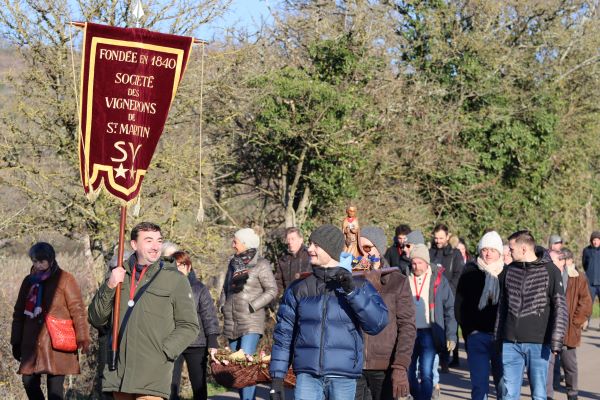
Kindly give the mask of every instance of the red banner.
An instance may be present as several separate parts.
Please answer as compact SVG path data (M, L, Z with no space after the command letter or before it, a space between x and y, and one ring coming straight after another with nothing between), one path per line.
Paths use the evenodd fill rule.
M169 110L186 67L194 38L152 32L144 29L115 27L86 23L82 67L79 152L81 176L85 192L93 199L104 186L109 193L126 203L131 203L137 196L163 129Z

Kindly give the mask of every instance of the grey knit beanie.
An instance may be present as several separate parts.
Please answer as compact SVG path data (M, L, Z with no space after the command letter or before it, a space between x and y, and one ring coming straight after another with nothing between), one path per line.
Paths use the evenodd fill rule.
M554 244L563 242L563 240L560 235L556 234L551 234L548 241L548 247L550 247Z
M423 235L421 231L419 230L414 230L409 233L406 238L406 243L415 244L425 244L425 240Z
M335 226L330 224L326 224L319 227L312 232L309 238L309 241L317 245L321 248L332 258L338 262L340 259L340 254L344 249L344 236L341 230Z
M593 231L591 235L590 240L591 242L594 239L600 239L600 231Z
M360 236L367 239L372 242L382 256L385 253L387 241L385 233L383 229L375 226L368 226L360 230Z

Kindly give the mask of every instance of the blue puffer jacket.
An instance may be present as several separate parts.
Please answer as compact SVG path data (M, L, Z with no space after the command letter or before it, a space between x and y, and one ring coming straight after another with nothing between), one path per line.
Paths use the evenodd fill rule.
M600 286L600 248L596 248L590 245L583 250L583 267L586 273L588 279L589 285L594 286Z
M282 378L286 375L289 364L293 360L294 373L309 373L316 376L332 375L353 378L360 378L363 364L363 345L362 330L371 335L377 335L388 324L388 310L383 300L371 284L364 279L354 278L356 289L346 296L337 281L332 278L340 268L313 267L313 274L305 279L296 281L286 290L279 308L274 334L270 368L271 377Z

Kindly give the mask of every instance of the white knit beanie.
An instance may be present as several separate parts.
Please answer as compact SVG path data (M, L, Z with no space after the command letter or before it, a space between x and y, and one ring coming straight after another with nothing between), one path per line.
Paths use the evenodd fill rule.
M490 231L483 235L481 239L478 244L478 254L480 254L482 249L487 248L496 249L502 257L504 250L502 239L499 234L495 231Z
M243 228L234 233L234 237L244 244L248 249L252 248L257 249L260 244L260 239L253 229L249 228Z

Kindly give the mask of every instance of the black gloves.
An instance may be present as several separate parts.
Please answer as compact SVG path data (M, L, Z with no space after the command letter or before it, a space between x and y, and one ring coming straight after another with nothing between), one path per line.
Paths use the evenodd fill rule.
M20 345L13 345L12 348L12 352L13 356L17 361L21 361L21 350Z
M345 294L350 294L355 288L355 286L351 272L343 268L339 268L339 269L334 276L335 280L339 283Z
M271 386L270 397L271 400L285 400L285 394L284 383L282 378L273 378Z
M246 282L247 281L249 277L248 272L244 271L244 272L234 274L232 277L231 282L231 289L233 293L238 293L242 291Z

